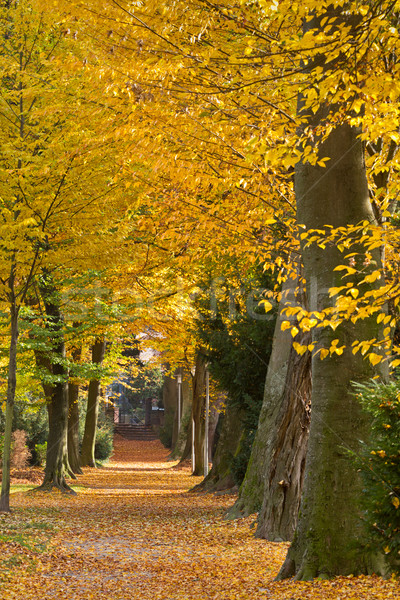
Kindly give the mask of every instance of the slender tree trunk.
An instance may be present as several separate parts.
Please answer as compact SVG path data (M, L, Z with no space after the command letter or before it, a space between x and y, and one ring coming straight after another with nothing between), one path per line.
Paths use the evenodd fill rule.
M192 475L204 475L204 450L205 428L205 382L206 370L205 361L203 355L198 352L196 359L196 369L193 381L192 419L195 428L194 443L194 453L195 467Z
M95 444L99 406L100 390L100 379L91 379L89 385L88 398L84 434L82 443L81 456L81 466L95 467ZM101 367L104 357L105 349L105 339L101 338L97 339L92 347L92 363Z
M68 435L67 439L68 453L68 459L70 467L75 474L82 474L82 470L80 466L79 445L79 406L78 402L79 394L79 384L76 383L70 380L68 384L68 401L69 405L68 420ZM81 355L81 348L74 348L72 352L72 357L75 363L79 362Z
M191 420L190 416L192 412L192 386L190 383L190 379L192 379L192 375L190 375L183 369L181 369L182 378L181 391L181 421L179 434L176 438L175 444L170 455L170 459L179 458L183 461L189 458L191 454ZM174 380L175 385L176 405L177 405L178 400L176 380ZM177 432L177 418L175 418L175 422L174 426ZM177 417L178 412L176 409L175 417Z
M329 347L334 338L338 340L338 346L346 345L342 355L332 354L323 360L317 355L312 358L312 409L309 447L307 456L304 489L301 502L300 515L293 542L278 578L295 575L299 579L366 573L372 568L379 569L379 564L366 554L363 527L358 502L361 491L361 482L347 451L357 452L361 441L367 437L369 426L356 397L352 394L351 382L363 380L377 373L359 353L354 355L351 347L353 342L381 337L375 317L341 324L335 331L329 327L313 329L313 340L318 347ZM321 157L330 156L329 169L301 163L296 167L295 184L299 223L305 224L307 229L347 226L365 220L370 222L374 220L370 204L360 132L344 123L334 129L319 151ZM302 249L311 309L320 311L332 305L328 289L342 284L339 272L333 270L345 260L335 245L321 249L316 243ZM371 270L380 267L379 249L372 258L375 263ZM360 253L359 267L363 268L363 247L351 248Z
M10 488L10 461L12 432L13 410L16 386L17 364L18 321L18 309L13 298L11 305L10 345L9 352L8 379L7 386L6 409L5 429L2 462L2 481L0 503L0 512L10 512L9 502Z
M171 454L171 458L180 457L180 463L182 463L190 458L192 453L192 425L193 427L192 418L192 407L190 406L186 408L189 410L189 422L185 433L185 437L183 441L182 435L180 435L173 451ZM184 445L182 444L184 440Z
M79 406L78 402L79 392L79 385L75 383L69 382L68 387L69 412L68 415L68 440L67 444L68 448L68 459L71 470L76 474L82 474L83 472L80 466L79 445Z
M68 401L69 405L68 420L68 434L67 438L68 454L68 459L71 470L76 474L82 474L82 470L80 466L79 443L79 406L78 402L79 396L79 384L77 383L70 377L68 385ZM81 347L73 347L72 352L72 359L75 365L81 361ZM74 323L74 327L78 327L80 323Z

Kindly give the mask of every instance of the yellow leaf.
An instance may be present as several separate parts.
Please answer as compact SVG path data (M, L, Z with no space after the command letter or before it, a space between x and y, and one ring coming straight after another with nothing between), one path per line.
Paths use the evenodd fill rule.
M290 328L291 327L291 323L288 321L283 321L281 324L281 330L284 331Z
M400 505L400 501L398 496L394 496L392 499L392 504L396 507L394 508L398 509Z
M273 307L271 303L267 300L262 301L262 302L265 312L269 312Z
M292 337L294 337L299 333L299 329L296 327L292 327L291 332Z
M381 278L381 273L379 270L375 270L370 274L365 277L363 281L364 282L368 283L372 283Z
M351 288L349 291L353 298L356 299L358 297L359 293L359 291L355 288Z
M301 355L302 355L307 351L308 347L300 344L296 342L293 342L293 347L298 354Z
M369 360L371 363L371 364L375 366L377 364L382 361L382 356L372 352L368 356Z

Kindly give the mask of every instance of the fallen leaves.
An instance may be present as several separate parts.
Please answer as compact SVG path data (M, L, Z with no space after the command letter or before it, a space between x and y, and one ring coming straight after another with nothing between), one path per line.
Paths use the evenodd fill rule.
M287 581L278 583L273 580L285 556L287 545L254 539L250 526L255 516L235 521L223 521L223 512L233 502L231 497L188 493L189 489L200 479L191 476L189 469L174 469L175 463L167 462L167 453L158 442L130 442L117 440L114 459L107 467L100 469L87 469L79 479L79 494L75 497L43 493L17 493L13 495L13 513L0 519L1 530L8 533L8 541L1 544L2 568L0 578L3 599L46 600L69 600L112 599L171 600L229 599L302 600L308 598L325 600L394 599L400 596L399 582L373 577L342 577L329 581L301 582ZM11 539L12 530L21 536L18 541ZM21 542L30 538L29 548Z

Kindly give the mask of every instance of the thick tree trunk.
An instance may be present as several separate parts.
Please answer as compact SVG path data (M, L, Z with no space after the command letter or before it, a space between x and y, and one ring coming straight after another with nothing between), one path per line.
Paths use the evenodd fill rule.
M289 357L284 393L281 400L276 408L276 421L272 425L268 438L269 443L266 455L266 465L265 480L262 506L258 516L258 525L255 536L273 541L292 541L297 521L303 482L308 441L311 391L311 355L309 351L300 356L292 346ZM311 334L297 334L295 341L303 345L308 345L311 341Z
M95 444L99 406L100 390L100 379L92 379L89 384L87 408L86 414L84 434L82 442L81 455L81 466L95 467ZM92 347L92 363L101 366L104 358L105 348L105 339L97 339Z
M13 411L16 387L17 365L18 320L18 311L14 300L11 304L10 344L9 353L8 378L7 384L6 411L4 439L2 462L2 481L0 503L0 512L10 512L9 502L10 488L10 466L12 431Z
M50 491L53 487L65 492L72 492L72 490L65 480L65 476L74 477L68 461L67 442L68 412L68 384L64 381L53 385L50 403L48 407L49 423L49 433L47 445L46 464L44 481L38 489L44 489ZM64 377L68 374L57 368L58 374Z
M293 383L299 383L299 377L291 362L293 355L292 345L293 341L290 330L281 331L282 322L288 318L282 311L284 307L297 306L295 291L298 281L288 278L283 286L279 312L275 328L272 349L265 383L263 403L259 419L258 427L245 477L240 489L238 500L228 512L230 518L246 516L260 511L263 506L265 511L270 498L271 485L275 485L275 491L281 502L285 498L284 508L286 512L294 514L297 510L288 503L289 497L279 485L280 480L292 481L290 499L294 500L294 488L299 494L298 475L293 479L293 452L297 454L301 464L300 456L306 452L306 440L303 430L300 426L297 435L303 439L285 438L284 432L287 425L287 411L296 416L295 420L296 424L304 423L304 409L301 402L296 400L295 389L290 389ZM278 534L274 525L274 533L267 536L270 540L272 535L283 539L288 538L288 534L282 531ZM275 472L286 474L278 480L278 488L276 485ZM303 360L296 364L304 374ZM272 504L278 504L279 500L271 498ZM267 535L267 532L260 529L260 535ZM268 489L268 496L264 496L264 489ZM294 502L298 508L299 497ZM277 526L282 521L279 516ZM294 435L297 428L292 428ZM295 526L287 524L287 528ZM283 446L278 446L283 440ZM259 522L261 528L263 519Z
M341 355L334 353L323 360L316 354L312 360L312 409L310 435L303 495L295 538L279 576L283 578L294 575L299 579L366 573L373 567L380 568L363 549L363 529L358 502L361 491L361 482L348 454L349 450L357 453L360 443L368 434L368 423L355 396L351 392L351 382L362 380L376 374L369 363L359 353L354 355L351 347L353 342L380 337L376 317L342 324L335 330L329 327L313 329L313 340L317 347L329 347L333 339L339 340L337 345L346 347ZM330 156L329 167L325 169L308 164L298 164L295 175L298 221L310 229L324 229L325 225L338 227L373 219L366 178L362 144L358 137L360 132L345 123L334 129L320 149L320 157ZM341 284L340 273L333 269L344 262L343 256L334 245L321 249L316 243L302 249L309 294L310 310L320 311L332 305L328 290ZM352 247L352 251L358 251L360 255L358 267L363 268L363 247ZM373 258L375 262L373 269L379 268L380 262L379 251L375 251Z
M36 359L40 364L48 366L57 382L50 384L43 385L48 403L49 430L44 481L38 489L50 490L56 488L66 492L73 492L65 480L66 476L75 477L68 463L67 438L68 426L68 371L66 365L66 356L63 329L63 320L59 306L58 295L50 276L44 271L39 286L46 311L46 327L52 346L50 357L36 351Z
M194 487L192 491L203 491L212 492L232 490L236 488L231 469L232 458L237 454L243 430L243 424L239 410L235 407L230 407L228 403L225 413L220 415L218 424L219 432L219 437L213 460L212 468L206 478L198 485Z

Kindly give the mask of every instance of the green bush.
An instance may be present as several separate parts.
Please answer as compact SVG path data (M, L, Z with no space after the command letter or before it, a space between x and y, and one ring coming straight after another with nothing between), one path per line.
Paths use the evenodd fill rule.
M112 454L113 450L113 429L106 423L98 427L96 434L95 447L95 459L100 461L104 461L110 458Z
M44 466L46 461L47 449L47 442L42 443L44 444L36 444L35 446L35 450L36 464L39 466Z
M389 562L395 571L400 572L400 387L399 383L384 384L371 381L368 385L358 384L355 387L364 409L372 418L372 424L370 440L363 444L360 456L355 459L361 472L364 484L364 491L362 503L366 518L371 534L371 549L382 551L386 554Z

